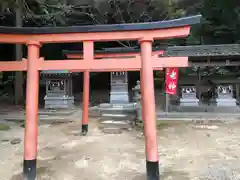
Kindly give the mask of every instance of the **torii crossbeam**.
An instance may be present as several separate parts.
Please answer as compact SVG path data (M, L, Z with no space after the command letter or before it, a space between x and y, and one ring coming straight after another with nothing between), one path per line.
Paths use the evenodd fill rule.
M132 68L129 64L127 71L140 71L141 67L141 56L138 50L131 50L133 51L120 52L116 51L116 52L112 51L110 52L96 51L95 56L94 54L94 59L105 59L109 61L114 60L121 59L121 61L132 61ZM156 50L152 52L152 57L151 59L153 70L161 70L165 67L187 67L188 65L188 57L160 57L165 52L162 50ZM89 99L89 95L90 89L89 91L90 81L90 76L88 71L85 71L84 74L83 100L83 104L82 119L82 133L83 135L87 134L88 130L88 113ZM67 50L63 51L64 55L69 59L83 59L83 56L81 52L77 51L65 51ZM116 68L111 70L116 71L120 71L126 68L119 68L122 64L117 64L118 68ZM76 70L70 70L70 72L76 72ZM137 62L138 60L138 63L134 63Z
M38 108L39 74L39 70L72 70L81 72L102 71L120 71L141 70L141 80L142 86L141 91L143 95L143 113L146 155L147 180L159 180L159 166L157 142L157 137L154 95L153 69L157 68L187 66L187 57L182 57L179 59L157 58L153 58L152 43L155 40L182 37L188 36L192 25L200 22L201 16L197 16L188 17L173 20L147 23L107 25L71 27L60 27L54 28L50 27L38 28L31 28L25 27L21 28L9 27L0 27L0 43L9 43L14 44L18 43L27 45L28 49L28 54L27 59L15 62L0 62L0 71L27 71L27 87L26 110L26 119L24 143L24 163L23 165L24 179L29 180L36 180L36 175L38 124ZM94 42L103 41L115 41L117 40L138 40L141 47L140 55L130 60L114 58L110 59L94 59ZM78 60L58 60L50 61L40 57L40 48L42 44L51 43L67 43L70 42L83 42L83 58ZM84 91L90 91L87 87ZM85 93L86 97L90 94Z

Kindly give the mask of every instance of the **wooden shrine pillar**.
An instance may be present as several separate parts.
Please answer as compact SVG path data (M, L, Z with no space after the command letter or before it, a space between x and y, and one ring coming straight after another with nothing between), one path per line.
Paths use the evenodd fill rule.
M155 106L154 87L154 83L153 70L151 61L152 55L152 40L150 39L145 39L140 41L141 45L141 78L143 86L141 89L142 93L143 91L142 97L143 103L144 125L145 145L146 157L147 179L148 180L159 180L159 171L158 152L157 141L156 118Z
M24 163L23 167L24 177L25 180L35 180L36 176L36 170L37 148L38 126L38 112L39 78L39 74L38 67L40 59L39 60L40 44L37 42L31 42L27 44L28 48L27 73L27 84L26 107L26 120L25 125L24 148Z
M89 104L90 88L90 74L89 70L85 70L87 71L84 71L84 76L83 93L83 103L82 120L82 135L87 135L88 129L89 108ZM83 43L83 51L84 49L83 55L83 59L84 61L88 61L89 64L93 64L94 58L94 42L92 41L86 41L84 42Z
M88 114L89 108L88 110L89 106L89 98L90 92L89 88L90 84L90 72L88 71L84 71L84 78L83 95L83 104L82 121L82 135L86 135L88 131L88 115L89 113Z

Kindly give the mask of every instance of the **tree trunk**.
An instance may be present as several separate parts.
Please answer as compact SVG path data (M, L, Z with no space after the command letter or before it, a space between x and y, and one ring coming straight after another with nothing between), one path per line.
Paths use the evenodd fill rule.
M15 94L14 98L15 100L15 104L17 105L21 103L23 103L23 73L21 72L16 72L15 75ZM16 7L15 12L16 18L15 16L16 24L15 22L16 27L22 27L22 15L23 17L22 8L22 0L16 0ZM17 44L15 48L15 53L16 61L21 61L22 59L22 46L21 44Z

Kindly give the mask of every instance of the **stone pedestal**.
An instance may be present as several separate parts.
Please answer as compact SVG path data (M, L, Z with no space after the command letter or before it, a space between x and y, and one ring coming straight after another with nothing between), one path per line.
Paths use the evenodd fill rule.
M74 97L67 97L63 95L58 96L60 97L55 97L47 96L47 94L44 98L45 102L45 109L73 109L74 107Z
M110 100L110 104L125 104L129 103L128 83L128 81L127 72L111 72L111 83Z
M110 99L110 103L104 104L100 104L99 109L101 113L100 121L101 120L100 126L103 130L105 132L112 132L110 133L117 132L121 132L121 130L126 129L131 129L134 121L136 118L135 104L129 102L128 84L127 77L127 72L112 72L111 75L111 86Z
M233 87L230 85L219 85L217 88L217 95L216 102L218 107L235 107L237 106L236 102L238 101L234 98L233 97Z
M46 84L46 94L44 98L45 102L45 108L48 109L70 109L74 108L74 98L72 94L72 80L70 75L59 75L57 76L52 74L49 76L45 76Z
M181 87L181 95L182 95L180 99L180 106L185 106L189 107L193 106L197 107L195 106L199 106L199 100L196 96L196 88L193 86L183 86L185 87Z

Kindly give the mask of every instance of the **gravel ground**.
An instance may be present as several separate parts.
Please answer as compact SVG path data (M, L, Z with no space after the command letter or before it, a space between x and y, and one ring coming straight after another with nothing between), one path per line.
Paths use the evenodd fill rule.
M38 179L43 180L73 180L77 179L86 180L145 180L145 159L144 138L140 130L134 130L115 135L108 135L103 133L98 128L97 120L92 119L90 122L90 131L87 137L83 137L79 136L80 125L78 123L45 125L40 125L39 130L38 174ZM165 124L159 127L158 135L161 180L240 180L240 170L239 166L240 150L240 123L236 122L235 123L193 124ZM0 131L0 173L1 175L0 180L20 180L20 174L22 170L23 148L23 129L16 124L12 123L10 130L4 131Z

